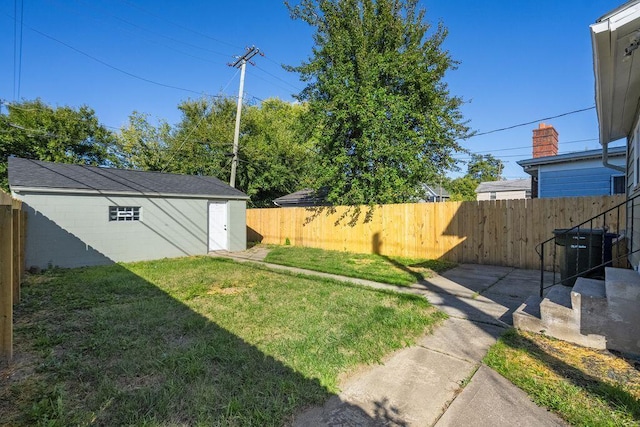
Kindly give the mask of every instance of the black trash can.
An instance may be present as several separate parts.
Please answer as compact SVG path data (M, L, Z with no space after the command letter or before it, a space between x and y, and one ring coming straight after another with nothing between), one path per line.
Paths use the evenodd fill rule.
M573 286L578 276L585 277L597 277L603 275L604 271L604 267L594 268L597 266L610 261L612 252L611 248L613 238L618 235L611 233L607 233L602 229L554 229L555 244L563 248L559 252L559 259L561 283L566 286Z

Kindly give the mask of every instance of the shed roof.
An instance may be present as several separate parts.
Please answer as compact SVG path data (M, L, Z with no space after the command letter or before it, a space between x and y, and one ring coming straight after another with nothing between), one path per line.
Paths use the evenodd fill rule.
M482 182L478 185L475 191L477 193L492 192L515 191L521 190L526 191L531 191L531 178L522 178L524 179L504 180L500 181Z
M100 167L72 164L65 164L26 159L11 156L8 160L9 178L10 189L15 192L30 191L74 193L123 194L134 195L185 197L189 196L198 197L237 199L248 199L247 195L214 177L187 175Z

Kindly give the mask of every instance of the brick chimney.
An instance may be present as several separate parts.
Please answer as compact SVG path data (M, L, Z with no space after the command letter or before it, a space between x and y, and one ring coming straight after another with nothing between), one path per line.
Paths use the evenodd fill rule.
M533 158L558 155L558 133L552 125L547 125L543 123L540 123L538 129L533 129Z

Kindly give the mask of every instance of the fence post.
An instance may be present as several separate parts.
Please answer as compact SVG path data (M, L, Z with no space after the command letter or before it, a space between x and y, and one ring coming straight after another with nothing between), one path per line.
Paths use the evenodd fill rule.
M13 228L12 233L12 251L13 273L12 277L13 287L13 303L16 304L20 302L20 287L21 283L20 276L20 255L21 251L20 244L20 209L15 207L12 210L12 224Z
M13 277L13 260L12 245L13 233L12 218L13 220L12 206L10 205L0 205L0 247L0 359L6 363L11 362L13 355L13 299L12 295L13 291L12 281Z
M24 282L25 273L27 268L26 261L26 243L27 221L28 221L27 212L21 209L20 234L20 283Z

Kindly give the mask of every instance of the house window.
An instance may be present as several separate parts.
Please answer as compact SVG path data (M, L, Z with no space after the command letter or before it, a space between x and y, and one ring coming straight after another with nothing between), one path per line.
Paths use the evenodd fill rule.
M141 221L141 214L140 216L141 208L139 207L133 207L113 206L109 206L109 221Z
M611 177L612 181L612 189L611 194L626 194L626 177L622 175L618 175L620 176L613 176Z
M490 192L490 200L496 200L496 196L497 198L496 192Z

